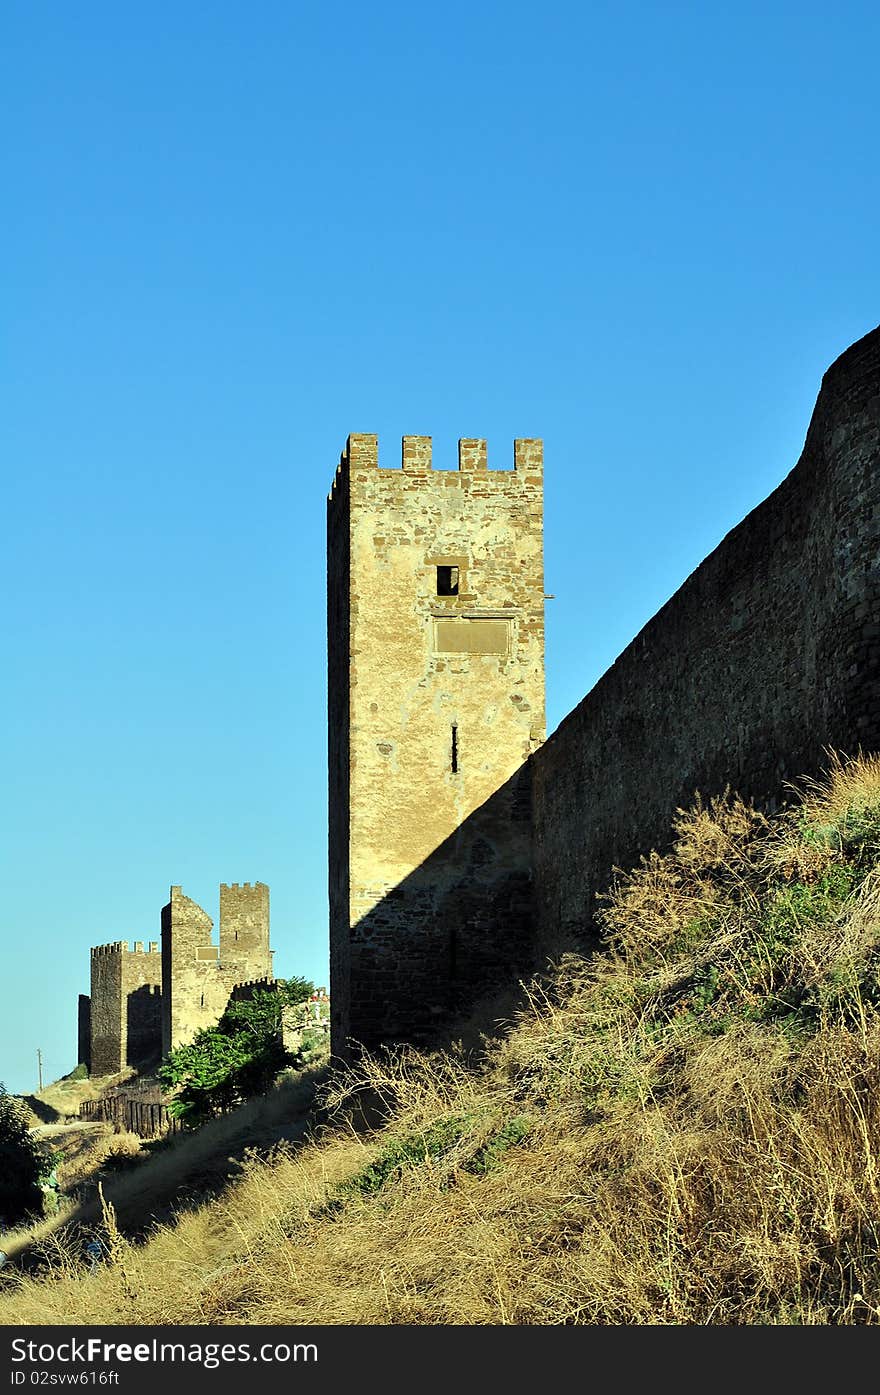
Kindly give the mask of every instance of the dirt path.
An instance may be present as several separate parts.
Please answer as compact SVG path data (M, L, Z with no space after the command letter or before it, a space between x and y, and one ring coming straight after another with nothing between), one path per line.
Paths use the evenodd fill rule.
M85 1135L92 1134L96 1135L106 1131L106 1123L102 1121L78 1121L70 1123L44 1124L32 1128L31 1133L39 1139L63 1135L70 1137L77 1133Z

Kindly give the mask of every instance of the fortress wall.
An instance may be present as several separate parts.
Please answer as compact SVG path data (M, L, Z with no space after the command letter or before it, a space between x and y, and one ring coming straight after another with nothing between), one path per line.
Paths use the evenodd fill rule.
M538 946L549 950L589 927L594 893L608 887L612 865L630 866L647 850L668 843L674 809L691 801L697 789L706 797L730 787L772 806L784 793L784 782L824 767L823 748L880 750L880 328L849 348L826 372L799 463L780 486L721 542L642 631L531 760L534 789L534 860Z
M115 1073L130 1065L140 1070L152 1069L171 1048L188 1042L200 1029L217 1024L236 985L244 985L243 991L272 981L272 952L269 945L269 888L265 883L220 884L220 947L212 942L213 919L178 886L171 886L169 903L161 911L161 951L159 941L112 942L91 949L91 996L80 994L78 1009L78 1055L95 1076Z
M259 993L272 992L277 994L280 990L279 981L269 976L264 976L259 978L241 982L234 984L229 992L227 1006L235 1003L250 1002Z

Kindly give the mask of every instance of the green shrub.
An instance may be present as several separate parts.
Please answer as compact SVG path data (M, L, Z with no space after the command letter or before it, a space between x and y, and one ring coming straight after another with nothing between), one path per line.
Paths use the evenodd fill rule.
M283 1069L301 1064L302 1058L288 1051L282 1043L282 1016L284 1008L303 1002L315 991L311 981L295 978L277 981L273 987L258 991L249 999L230 1003L216 1027L201 1029L190 1042L170 1052L158 1068L157 1075L164 1090L173 1094L168 1106L171 1115L194 1127L256 1096L267 1092Z
M9 1094L4 1085L0 1082L0 1216L7 1227L15 1225L29 1214L42 1209L42 1194L41 1183L51 1172L53 1160L44 1150L31 1131L26 1110L20 1101Z

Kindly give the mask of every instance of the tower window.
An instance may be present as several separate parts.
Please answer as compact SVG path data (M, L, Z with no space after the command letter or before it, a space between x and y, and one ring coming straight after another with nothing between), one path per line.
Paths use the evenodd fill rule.
M436 569L437 575L437 596L455 596L459 594L459 567L454 565L438 565Z
M457 773L458 769L458 729L457 724L453 724L451 730L451 769L453 773Z

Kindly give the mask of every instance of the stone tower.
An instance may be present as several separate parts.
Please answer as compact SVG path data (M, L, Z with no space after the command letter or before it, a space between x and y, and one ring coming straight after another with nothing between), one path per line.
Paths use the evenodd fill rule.
M430 437L404 437L401 469L379 468L376 436L351 435L340 462L328 503L328 593L331 997L334 1054L346 1055L349 1039L367 1045L420 1037L426 1024L439 1024L497 982L507 982L529 963L531 905L530 756L545 736L542 442L516 440L513 470L488 470L485 440L460 440L458 470L432 469Z
M227 969L235 972L238 981L272 977L272 952L269 946L269 887L262 882L237 884L220 884L219 948L221 964Z

